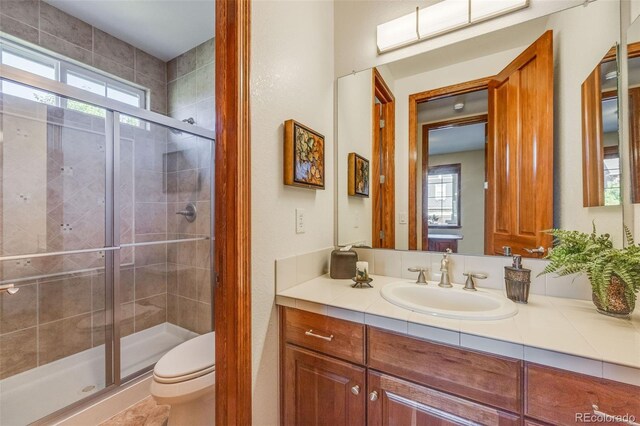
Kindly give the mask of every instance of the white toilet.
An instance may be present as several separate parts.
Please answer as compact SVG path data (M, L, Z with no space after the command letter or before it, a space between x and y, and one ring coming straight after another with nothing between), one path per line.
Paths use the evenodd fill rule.
M211 332L192 339L177 346L165 354L156 364L150 389L151 394L159 405L171 405L168 426L203 426L215 424L215 332Z

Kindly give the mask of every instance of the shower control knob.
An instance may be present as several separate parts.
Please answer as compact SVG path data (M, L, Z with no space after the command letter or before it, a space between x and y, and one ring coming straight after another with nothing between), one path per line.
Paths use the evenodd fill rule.
M355 395L359 395L360 391L360 389L359 385L356 385L351 388L351 393Z
M6 284L4 285L0 285L0 293L5 292L6 292L10 295L12 295L16 294L19 290L19 288L17 288L13 285L15 284Z
M185 217L185 218L188 222L192 222L196 220L197 214L196 205L195 207L194 203L189 203L185 208L185 210L183 210L176 212L177 215L181 215Z

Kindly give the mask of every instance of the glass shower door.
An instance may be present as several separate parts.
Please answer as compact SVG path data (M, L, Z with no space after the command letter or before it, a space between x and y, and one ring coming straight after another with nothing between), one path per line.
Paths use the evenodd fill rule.
M0 286L14 285L17 292L0 291L0 424L13 425L27 424L94 394L113 382L111 347L111 280L109 264L113 262L113 251L103 248L111 244L106 205L110 195L108 163L109 150L108 137L110 112L98 107L59 97L51 93L2 79L0 90Z
M120 116L118 133L119 147L119 224L120 232L119 275L121 308L120 345L122 378L127 378L149 368L171 348L200 334L213 331L212 286L210 265L211 241L211 199L212 141L173 128L126 116Z

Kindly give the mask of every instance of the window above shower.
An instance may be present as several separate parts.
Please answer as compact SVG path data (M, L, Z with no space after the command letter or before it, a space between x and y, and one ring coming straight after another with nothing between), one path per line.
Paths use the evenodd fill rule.
M93 71L88 68L40 51L0 38L0 63L52 80L61 82L119 102L139 108L147 109L148 90L138 85L111 77L104 73ZM26 99L74 110L101 117L105 117L105 110L88 104L55 96L51 94L11 82L5 81L0 89L5 93ZM121 117L122 122L133 125L139 125L139 121L125 117Z

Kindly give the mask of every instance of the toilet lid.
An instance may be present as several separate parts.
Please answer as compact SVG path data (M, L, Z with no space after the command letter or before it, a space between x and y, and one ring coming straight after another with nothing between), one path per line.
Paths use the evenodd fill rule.
M208 372L215 370L215 332L211 332L192 339L179 345L168 352L156 363L154 370L154 375L160 379L178 379L188 377L197 377Z

